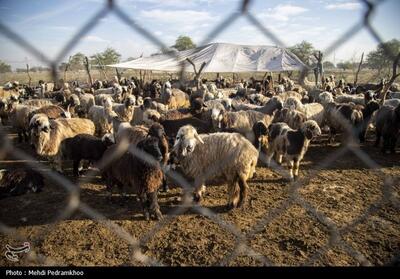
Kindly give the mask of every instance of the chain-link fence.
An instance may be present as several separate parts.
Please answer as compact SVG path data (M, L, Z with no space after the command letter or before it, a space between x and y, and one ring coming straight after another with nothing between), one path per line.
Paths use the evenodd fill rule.
M79 212L91 219L100 223L106 227L130 246L130 264L159 265L165 265L159 259L148 256L143 249L147 242L180 215L190 211L210 219L235 237L234 250L225 252L223 258L216 264L223 265L228 265L239 256L247 255L255 258L264 265L276 265L273 260L257 251L249 245L249 241L262 231L268 225L294 205L301 206L311 218L323 225L329 236L327 243L322 245L304 261L301 265L313 265L318 258L327 253L329 249L340 248L353 258L358 265L372 265L368 258L347 242L345 236L351 233L354 228L369 218L382 207L388 204L398 210L400 206L394 178L387 175L379 164L375 161L353 141L347 141L328 155L325 159L321 160L303 177L297 181L286 184L287 198L277 207L270 210L258 220L256 225L244 232L209 208L196 204L190 198L183 198L180 206L172 208L164 214L165 218L139 238L135 237L120 225L113 221L108 219L95 208L90 206L81 200L80 192L82 184L95 180L95 173L89 173L77 184L72 183L69 179L54 171L47 171L44 165L13 145L5 133L1 132L0 158L5 158L6 154L16 159L25 161L27 166L38 170L50 181L65 189L68 193L65 209L55 218L49 221L50 225L41 231L39 238L43 237L58 224ZM308 201L298 191L304 187L323 170L330 167L334 162L340 159L345 154L358 157L365 165L380 174L384 179L380 190L381 198L368 207L362 214L352 220L348 225L340 227L329 217ZM96 26L102 18L112 13L133 30L137 32L161 49L167 47L163 42L128 14L118 5L118 1L107 0L105 4L68 42L61 50L54 60L49 59L42 50L38 49L20 35L11 30L6 24L0 22L0 33L18 45L49 66L52 70L53 80L58 81L58 66L66 56L79 42L86 35ZM210 42L240 18L244 17L266 37L280 47L285 47L284 43L249 10L252 0L239 1L239 7L230 14L219 24L201 41L199 45L204 45ZM363 29L368 31L377 43L383 43L382 39L377 31L371 24L371 15L383 1L365 1L360 2L365 8L365 12L356 24L352 26L322 52L327 56L348 41ZM63 263L39 253L35 253L35 246L29 253L31 261L36 264L62 265ZM193 185L175 171L163 169L164 173L190 193L193 189ZM0 222L0 229L3 234L8 235L17 240L25 241L24 237L18 233L17 229ZM130 151L150 164L154 163L154 158L132 147ZM287 170L278 165L273 163L271 168L282 176L287 178ZM386 264L398 262L398 251L394 251L390 260ZM394 59L396 54L386 49L388 55ZM214 172L210 169L204 176L204 180ZM261 161L266 161L266 154L260 154ZM220 164L232 158L221 158ZM182 74L185 67L182 63ZM304 75L308 69L304 69ZM172 51L170 55L175 56Z

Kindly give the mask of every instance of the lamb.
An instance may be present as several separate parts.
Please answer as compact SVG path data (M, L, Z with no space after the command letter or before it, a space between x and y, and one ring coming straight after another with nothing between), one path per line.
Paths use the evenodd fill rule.
M400 99L389 99L385 100L383 104L384 106L388 106L397 107L400 103Z
M253 127L255 123L259 121L263 121L268 127L272 121L272 117L256 111L249 110L245 111L231 112L222 111L217 109L212 109L212 123L215 130L234 130L239 133L246 137L250 142L255 142L255 136L253 131Z
M51 105L53 104L50 100L46 99L30 99L32 100L27 100L22 103L24 105L38 107L46 106L47 105Z
M69 113L69 109L66 110L68 111L64 111L64 109L56 105L51 105L47 106L44 106L40 108L34 110L29 114L28 119L28 123L29 123L31 118L36 114L38 113L42 113L48 116L49 119L66 118L71 118L71 114Z
M164 114L168 112L168 106L164 104L154 101L149 97L146 97L143 101L143 105L145 109L152 109L156 110L160 113Z
M103 154L108 147L114 143L112 138L110 134L104 135L102 139L100 139L92 135L88 134L79 134L71 138L67 138L62 141L60 145L60 160L73 160L73 172L74 176L79 176L78 168L81 160L87 160L94 163L98 161L102 158Z
M370 101L362 110L363 120L360 133L359 132L359 137L360 143L364 143L365 141L365 137L369 126L372 121L375 111L377 111L380 107L380 106L377 101Z
M58 154L60 143L65 139L83 133L93 135L95 131L94 123L90 120L77 118L49 120L46 114L39 113L34 115L30 121L29 126L31 137L31 141L37 154L41 156L53 157Z
M328 92L324 91L326 92L322 92L319 96L317 101L324 106L326 104L334 102L334 99L332 93Z
M162 214L159 207L157 199L157 193L163 182L163 173L160 167L160 162L162 159L162 155L159 146L159 140L154 137L147 137L147 138L139 142L133 152L130 149L128 152L124 152L106 166L101 169L102 175L106 181L107 188L110 189L115 185L128 187L135 191L140 199L146 221L150 219L150 215L154 215L157 220L162 219ZM105 160L113 154L117 154L118 145L114 145L107 149L103 156ZM156 162L149 162L136 154L142 154L144 153L153 158Z
M189 97L186 93L178 89L174 89L166 88L161 96L161 100L163 104L168 105L169 110L170 109L175 109L188 107L190 106Z
M121 143L124 141L132 145L135 145L142 140L145 139L148 134L149 128L145 126L141 125L132 126L128 123L122 123L119 127L115 136L117 144Z
M81 88L75 88L75 92L78 96L80 100L80 107L81 107L84 114L87 115L91 107L95 105L95 100L93 95L89 93L84 93Z
M148 121L147 120L148 124L152 124L156 122L160 123L164 128L166 134L168 138L173 139L177 134L180 128L185 125L191 125L197 129L202 133L208 133L212 130L212 126L207 122L199 119L195 117L189 117L180 119L170 120L162 120L161 118L157 118L155 115L151 115L151 110L146 110L144 118L148 119L152 121Z
M285 103L286 107L293 109L298 110L304 113L308 121L309 120L315 120L320 127L324 122L324 108L321 104L317 103L302 104L298 99L291 97L289 97L286 101Z
M89 111L88 116L94 123L96 127L96 134L100 136L102 136L107 133L112 133L113 129L113 117L117 116L117 115L112 109L112 103L110 98L108 98L104 101L103 106L99 106L95 105L91 107Z
M291 128L296 130L300 128L307 119L305 114L297 110L293 110L288 108L283 108L283 109L275 113L273 120L273 123L282 122L286 123Z
M205 184L211 180L221 180L221 182L228 184L228 209L244 206L246 202L248 187L247 180L253 177L258 159L258 151L250 142L238 133L217 133L206 135L199 135L194 127L190 125L185 125L179 129L173 149L170 155L173 161L179 164L180 169L189 182L193 182L195 187L194 200L200 201L206 189Z
M353 95L343 94L344 95L337 96L335 100L338 103L353 103L357 105L362 105L364 106L366 102L365 103L365 98L364 94Z
M394 108L389 106L382 106L378 111L376 115L376 139L375 146L377 147L379 146L381 137L383 138L383 145L381 150L384 154L388 150L394 154L397 140L399 136L400 126L400 105Z
M10 121L12 126L17 130L18 136L18 140L21 144L24 138L24 141L27 142L29 137L28 131L29 121L29 116L37 107L30 106L26 105L20 105L16 103L10 103L8 109L8 117Z
M125 99L124 104L116 104L112 106L113 111L117 114L119 119L122 121L126 122L130 122L131 121L133 117L135 101L135 97L133 96L129 96Z
M5 100L1 100L0 98L0 120L2 124L2 125L6 125L8 120L7 108L7 104Z
M44 185L44 179L42 175L38 172L32 169L28 168L19 168L21 169L5 170L0 170L0 199L12 196L22 195L28 192L36 193L41 192Z
M264 114L267 114L272 116L277 110L279 110L283 108L283 102L281 98L277 96L272 96L274 97L270 98L268 102L263 106L260 106L253 109ZM249 110L247 109L242 109L245 110Z
M274 154L278 157L278 163L282 162L283 157L288 164L289 172L289 179L294 180L298 179L299 165L307 151L310 141L317 136L321 135L321 130L315 120L309 120L304 122L301 128L296 130L291 129L287 124L281 122L272 124L269 128L269 147L267 153L267 165L270 166L270 161Z
M388 94L388 98L393 99L400 99L400 92L389 92Z
M360 139L360 134L361 128L363 121L363 116L362 112L359 107L358 107L353 104L342 104L330 103L325 106L325 120L330 129L329 141L332 142L337 132L344 131L344 136L351 136L356 137L357 135ZM347 140L344 137L343 140Z
M224 99L219 99L211 100L204 102L205 107L209 110L212 110L213 108L224 109L228 111L231 111L232 109L232 100L228 98L222 98Z

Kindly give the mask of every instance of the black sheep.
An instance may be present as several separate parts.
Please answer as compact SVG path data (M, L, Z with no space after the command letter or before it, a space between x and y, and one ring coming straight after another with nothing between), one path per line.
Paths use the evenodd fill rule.
M36 171L31 169L23 168L25 169L3 170L0 171L0 198L22 195L28 192L32 192L36 193L41 191L44 185L44 179L42 175Z
M101 169L102 176L106 181L107 190L110 190L115 184L119 187L127 187L135 191L140 199L146 220L150 219L150 215L154 215L156 219L161 219L162 217L157 199L157 193L163 182L163 173L160 167L160 163L163 158L162 153L159 147L159 140L155 137L149 136L138 143L136 147L139 151L143 152L152 157L157 161L153 164L144 160L139 156L133 154L129 151L125 152L119 150L119 145L114 145L108 148L104 154L102 160L106 161L110 156L114 156L113 160Z
M63 140L60 146L61 158L63 160L73 160L73 172L74 176L79 176L78 168L81 160L87 160L91 162L96 162L101 159L105 151L113 142L108 133L101 139L91 135L87 134L79 134L74 137Z
M399 135L400 129L400 104L395 108L388 106L384 106L379 109L376 116L376 139L375 146L378 147L379 145L381 136L383 137L383 141L382 152L385 153L389 149L393 153L395 153L395 148L397 140Z

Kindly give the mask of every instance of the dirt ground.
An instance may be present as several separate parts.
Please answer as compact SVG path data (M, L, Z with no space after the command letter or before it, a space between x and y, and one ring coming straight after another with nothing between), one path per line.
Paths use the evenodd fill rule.
M164 265L183 266L205 266L222 264L233 266L259 266L266 263L281 266L316 265L352 266L361 264L384 265L392 264L400 251L400 216L399 212L400 176L400 153L393 155L384 155L374 148L371 139L362 149L382 168L371 166L349 151L336 158L327 166L318 171L316 167L341 149L338 145L328 147L325 143L312 144L300 168L301 183L295 199L290 199L292 186L278 172L262 167L257 168L256 176L250 181L249 201L246 210L238 209L227 213L225 207L227 195L226 186L209 186L202 206L215 212L218 219L203 216L193 209L186 210L180 206L181 189L175 188L158 196L161 210L166 218L164 226L158 227L161 223L154 221L145 221L135 196L123 197L117 194L113 196L113 203L108 199L106 189L99 177L93 177L94 182L81 184L80 199L86 204L100 213L134 237L141 240L140 250L146 255ZM78 211L62 221L56 219L66 206L68 195L64 188L46 179L46 186L41 193L1 199L0 214L1 222L16 229L16 233L0 236L0 266L25 265L65 265L90 266L99 265L114 266L143 264L132 259L132 246L103 224ZM30 242L32 252L21 256L18 263L9 262L4 256L6 243L17 247L25 241ZM385 180L391 178L394 183L389 197L397 203L382 201ZM23 164L8 157L0 161L0 168L12 168ZM30 148L25 144L15 144L20 148L32 155ZM11 138L15 137L8 127L1 127ZM228 226L233 226L237 232L228 231ZM238 243L244 244L248 249L240 249ZM369 209L370 215L360 218ZM179 207L184 212L174 213ZM219 221L223 221L226 226L220 226ZM340 233L337 239L334 232ZM357 220L353 226L347 227Z

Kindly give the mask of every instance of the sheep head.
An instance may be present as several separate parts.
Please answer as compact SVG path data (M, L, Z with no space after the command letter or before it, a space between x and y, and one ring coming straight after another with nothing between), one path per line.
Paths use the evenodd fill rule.
M309 120L305 122L304 122L301 128L301 130L304 134L308 140L310 140L315 137L321 135L321 130L318 124L313 120Z
M141 141L137 144L137 147L138 149L143 151L154 158L155 160L160 161L164 158L163 157L161 151L159 147L159 139L155 137L147 137L147 138Z
M193 126L189 125L184 125L186 126L181 127L178 132L176 138L172 152L173 152L179 156L177 157L185 157L190 154L194 151L196 146L198 143L203 144L204 144L204 142L198 134L196 130Z
M222 129L222 126L224 118L224 110L216 108L213 108L211 114L212 126L213 124L214 129Z

